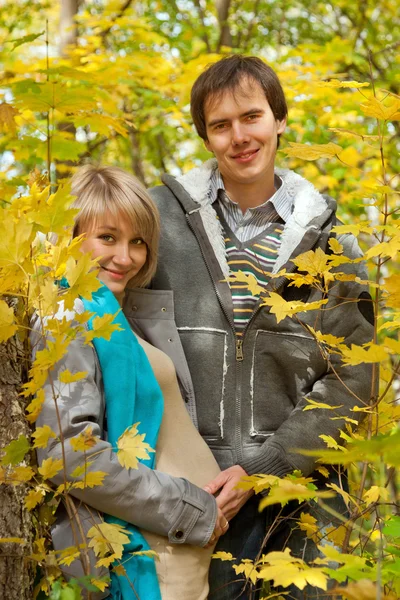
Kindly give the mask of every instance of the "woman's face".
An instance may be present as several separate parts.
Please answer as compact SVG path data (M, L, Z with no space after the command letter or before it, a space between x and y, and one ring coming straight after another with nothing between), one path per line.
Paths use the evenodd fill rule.
M121 303L126 285L140 270L144 266L147 256L147 245L133 227L129 218L121 212L116 217L107 212L103 217L99 218L93 226L89 224L86 228L86 237L81 247L83 252L90 252L93 258L99 258L100 271L98 277L114 294Z

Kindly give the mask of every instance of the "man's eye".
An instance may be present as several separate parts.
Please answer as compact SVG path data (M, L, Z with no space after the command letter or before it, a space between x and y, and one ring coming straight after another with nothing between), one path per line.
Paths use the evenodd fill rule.
M258 114L251 114L253 115L248 115L247 118L248 121L252 121L256 120L259 116Z
M217 124L215 127L216 130L221 130L226 128L227 127L227 123L219 123L221 124Z

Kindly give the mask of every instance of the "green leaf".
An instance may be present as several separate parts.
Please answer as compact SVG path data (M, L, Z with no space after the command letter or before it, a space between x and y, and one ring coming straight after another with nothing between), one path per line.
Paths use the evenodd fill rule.
M37 34L30 34L14 40L8 40L7 43L13 43L13 47L11 48L11 52L12 51L19 46L26 43L34 41L45 33L45 31L43 31Z
M4 455L1 460L1 465L16 465L22 461L30 448L30 444L28 440L25 436L21 434L18 439L13 441L5 447L3 449Z
M384 531L385 536L392 537L398 540L400 539L400 517L398 516L393 516L386 522L383 528L383 533Z

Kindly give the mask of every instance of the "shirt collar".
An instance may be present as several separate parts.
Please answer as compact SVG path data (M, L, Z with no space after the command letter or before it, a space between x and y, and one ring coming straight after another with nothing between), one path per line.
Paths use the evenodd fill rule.
M248 209L251 212L262 212L266 210L271 210L271 203L279 216L285 223L288 220L292 212L292 202L287 193L284 181L275 173L275 186L276 190L273 196L262 204L258 206ZM210 185L208 194L210 203L212 204L218 199L228 204L238 206L238 204L229 198L226 192L223 180L220 172L217 167L213 172L210 178ZM219 190L223 190L224 194L219 194Z

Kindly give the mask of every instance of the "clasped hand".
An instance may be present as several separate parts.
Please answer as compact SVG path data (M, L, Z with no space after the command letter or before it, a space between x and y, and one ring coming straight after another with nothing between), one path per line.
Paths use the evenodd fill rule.
M240 480L248 475L240 465L235 465L223 471L203 488L212 495L219 493L216 498L218 510L218 515L214 531L206 547L213 545L220 536L226 533L229 527L229 522L239 511L242 507L253 494L254 490L244 490L236 487Z

